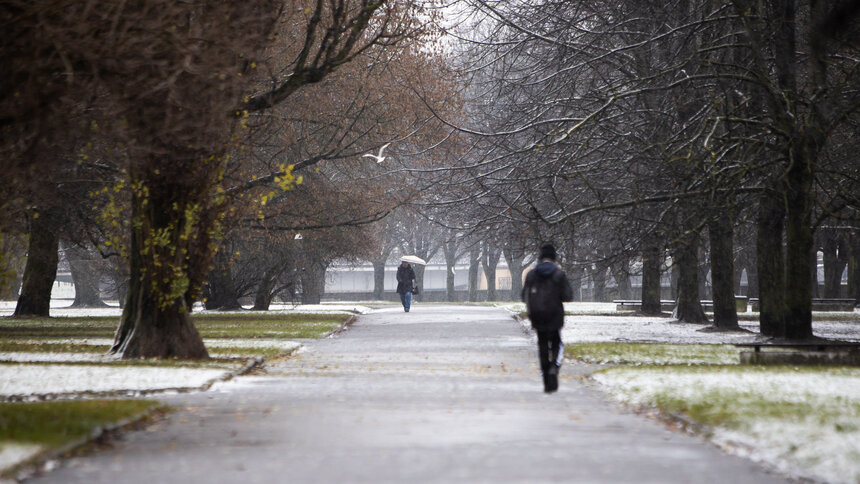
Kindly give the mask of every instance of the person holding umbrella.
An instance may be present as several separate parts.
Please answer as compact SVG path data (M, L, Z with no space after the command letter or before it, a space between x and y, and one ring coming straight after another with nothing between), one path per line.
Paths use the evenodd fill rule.
M401 259L401 263L397 271L396 278L398 283L397 286L396 291L399 295L405 312L409 312L413 293L416 289L415 279L416 279L414 270L409 263L409 256L405 256Z

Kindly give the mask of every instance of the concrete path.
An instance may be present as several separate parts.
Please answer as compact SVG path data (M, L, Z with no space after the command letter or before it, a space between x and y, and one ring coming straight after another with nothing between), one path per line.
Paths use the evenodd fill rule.
M203 393L158 398L182 409L149 429L128 434L110 450L65 462L58 469L29 483L240 483L307 482L334 483L506 482L647 483L769 483L786 481L741 458L731 457L699 439L669 431L656 422L618 407L575 377L582 369L570 364L564 368L560 391L550 396L542 393L532 338L505 311L493 308L419 305L408 314L394 307L362 316L353 327L333 338L313 342L297 357L269 363L269 376L240 378Z

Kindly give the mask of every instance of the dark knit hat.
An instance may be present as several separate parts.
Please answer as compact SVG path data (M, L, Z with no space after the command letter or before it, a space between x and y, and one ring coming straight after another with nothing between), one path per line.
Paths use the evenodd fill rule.
M540 245L539 255L539 259L549 259L555 261L557 257L556 249L551 243L547 242Z

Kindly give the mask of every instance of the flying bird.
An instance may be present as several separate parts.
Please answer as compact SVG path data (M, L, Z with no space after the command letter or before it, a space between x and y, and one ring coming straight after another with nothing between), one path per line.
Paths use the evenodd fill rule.
M387 158L383 156L383 151L392 143L387 143L381 147L378 153L378 155L374 155L369 153L363 155L363 157L370 157L375 159L377 163L381 163Z

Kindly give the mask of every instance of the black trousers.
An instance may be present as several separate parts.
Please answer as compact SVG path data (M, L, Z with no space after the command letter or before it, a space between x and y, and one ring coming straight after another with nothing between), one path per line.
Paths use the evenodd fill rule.
M549 369L553 365L560 368L563 356L563 345L561 338L560 330L550 330L548 331L537 331L538 349L540 366L542 373L546 374Z

